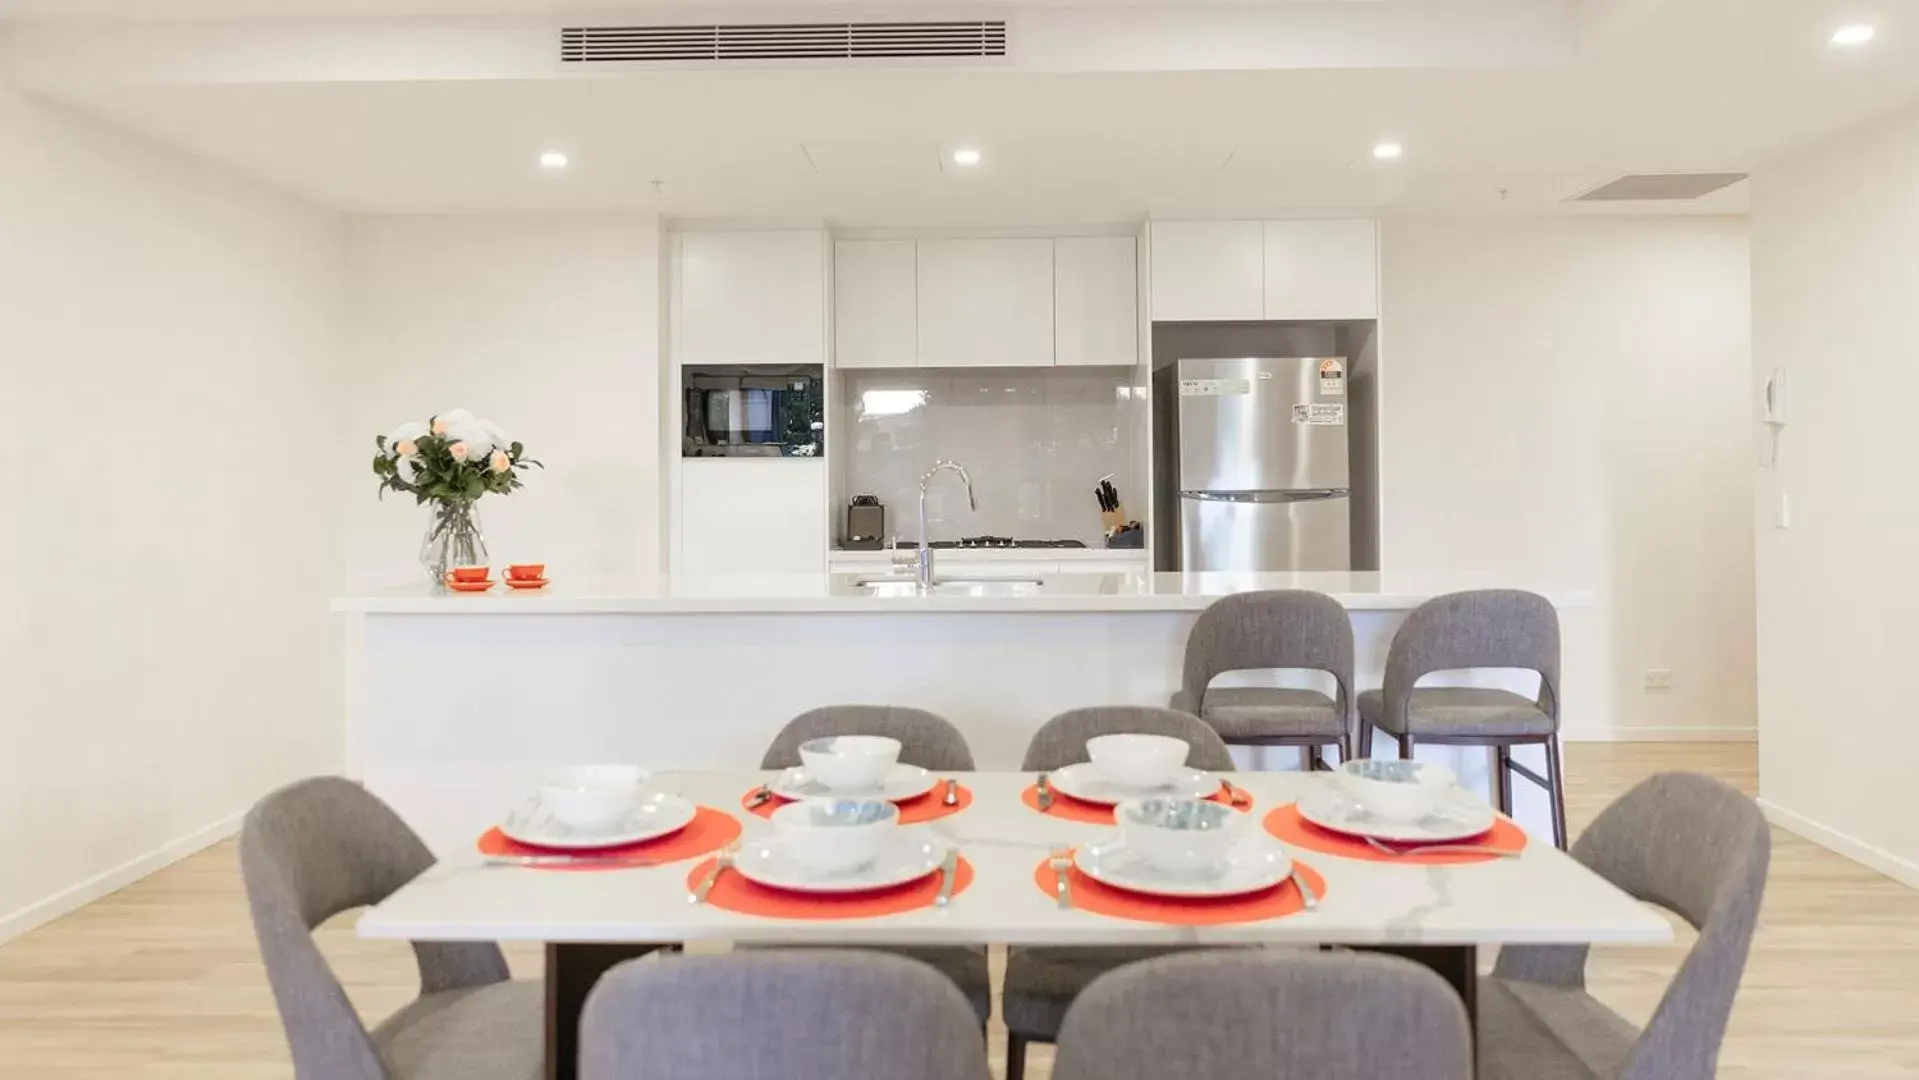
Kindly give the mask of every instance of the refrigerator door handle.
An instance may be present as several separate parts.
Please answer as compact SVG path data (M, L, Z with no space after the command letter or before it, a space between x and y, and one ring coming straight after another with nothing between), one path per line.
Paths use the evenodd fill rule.
M1277 491L1180 491L1179 498L1203 501L1259 504L1303 502L1350 497L1350 489L1341 488Z

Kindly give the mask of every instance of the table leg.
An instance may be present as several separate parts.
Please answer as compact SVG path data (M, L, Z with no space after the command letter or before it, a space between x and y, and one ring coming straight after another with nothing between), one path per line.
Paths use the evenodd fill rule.
M633 943L551 943L546 944L545 1009L546 1080L573 1080L577 1072L580 1016L588 994L603 974L618 964L670 946Z
M1477 948L1473 946L1366 946L1365 950L1402 957L1431 968L1455 988L1464 1004L1471 1030L1476 1034L1477 1012Z

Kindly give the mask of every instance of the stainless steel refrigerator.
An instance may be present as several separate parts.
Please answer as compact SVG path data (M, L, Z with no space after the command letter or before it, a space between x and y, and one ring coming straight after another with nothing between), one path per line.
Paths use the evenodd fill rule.
M1348 365L1344 358L1180 359L1170 388L1177 394L1177 410L1167 410L1173 445L1164 448L1158 480L1176 509L1180 569L1187 571L1347 570L1351 568L1352 494L1349 467Z

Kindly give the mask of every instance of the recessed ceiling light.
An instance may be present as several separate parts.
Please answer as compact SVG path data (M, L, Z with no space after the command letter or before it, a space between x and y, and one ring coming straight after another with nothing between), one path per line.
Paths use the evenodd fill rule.
M1875 37L1876 31L1873 26L1862 24L1843 26L1835 31L1830 39L1834 46L1851 47L1862 45L1870 41Z
M549 151L541 154L539 161L541 166L547 169L554 170L566 168L569 163L569 158L565 153L554 151Z
M973 148L960 148L953 151L951 158L954 164L963 167L971 167L979 165L982 159L981 151Z
M1403 155L1403 148L1399 143L1387 141L1377 144L1372 151L1374 158L1382 160L1397 160Z

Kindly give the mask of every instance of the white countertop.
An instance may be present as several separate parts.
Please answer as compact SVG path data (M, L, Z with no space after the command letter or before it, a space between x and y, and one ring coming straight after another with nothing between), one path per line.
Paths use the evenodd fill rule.
M917 593L910 577L876 574L748 575L717 577L660 576L611 582L572 582L560 577L542 591L514 591L501 584L486 593L436 593L425 583L336 598L330 608L337 613L420 615L513 615L757 613L900 613L1189 612L1201 610L1220 597L1240 592L1279 589L1305 589L1327 593L1350 610L1406 611L1435 596L1468 589L1507 587L1537 591L1563 610L1591 604L1590 591L1541 582L1515 580L1491 573L1387 574L1372 572L1059 574L1028 578L946 585L931 593ZM876 588L859 584L877 578L888 582Z
M958 844L975 869L975 881L948 907L872 918L826 921L755 917L687 902L687 877L698 858L655 867L579 872L480 865L472 842L530 792L531 778L448 767L402 789L377 791L433 843L445 860L365 913L357 923L360 936L411 940L628 941L722 940L835 944L948 944L1091 945L1206 943L1477 945L1495 943L1664 943L1673 933L1665 919L1535 835L1520 858L1444 866L1362 861L1309 852L1292 853L1323 875L1327 887L1318 910L1263 921L1195 927L1135 922L1059 906L1034 883L1035 868L1053 846L1081 843L1112 829L1042 816L1019 801L1031 774L991 773L956 774L975 796L970 808L926 826ZM687 773L661 774L654 785L740 817L749 839L770 834L770 824L741 810L739 799L771 773ZM1236 773L1234 781L1254 796L1254 821L1327 779L1298 773Z

